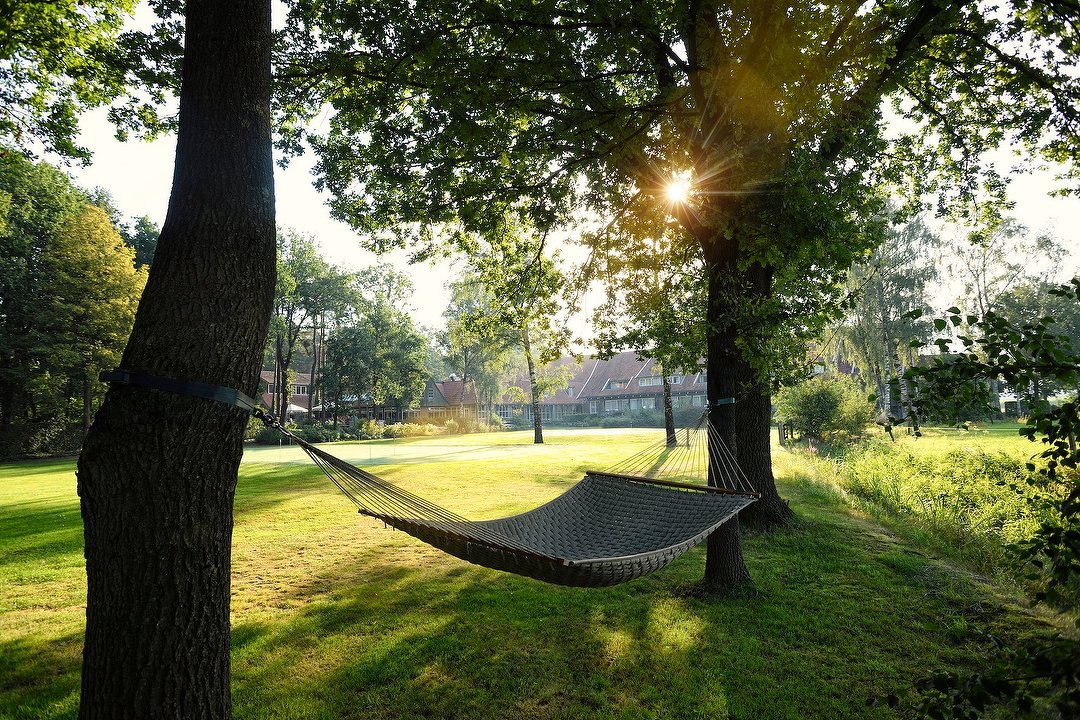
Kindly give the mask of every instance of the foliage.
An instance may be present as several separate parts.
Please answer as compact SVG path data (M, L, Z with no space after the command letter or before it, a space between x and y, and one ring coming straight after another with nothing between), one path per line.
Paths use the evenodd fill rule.
M793 430L803 436L820 440L827 439L838 440L859 437L872 421L872 408L866 400L865 393L849 378L819 375L800 384L782 388L776 395L776 419L789 424Z
M437 425L426 423L395 423L384 426L384 437L389 438L398 438L421 437L439 435L443 433L443 428Z
M343 407L344 398L360 399L378 408L391 404L399 408L410 408L418 401L426 379L425 368L427 341L413 326L410 317L381 297L374 301L363 303L347 325L338 328L327 338L324 371L326 396L335 406Z
M905 412L901 397L893 397L890 384L917 361L917 350L911 346L912 339L928 342L932 332L930 321L914 319L908 314L913 310L929 308L928 290L938 275L930 254L940 241L918 217L902 226L892 229L866 262L853 265L848 274L847 287L854 300L843 321L834 331L834 339L825 352L835 352L837 358L851 361L877 398L877 407L883 415L902 417Z
M87 159L90 152L74 143L78 132L77 116L83 110L109 103L126 90L126 69L115 46L121 27L134 10L134 0L99 0L90 2L64 0L56 2L28 2L8 1L0 4L0 144L27 147L40 142L46 149L64 156Z
M149 266L152 262L160 233L160 227L147 216L141 216L119 226L120 231L126 244L135 251L134 263L138 266Z
M506 215L481 238L482 246L475 247L469 259L471 273L459 282L459 294L469 293L475 299L460 320L461 331L494 351L512 346L520 347L524 357L533 412L535 443L543 443L539 403L541 398L565 386L573 371L571 367L553 362L569 351L569 331L563 313L566 309L561 296L567 282L557 252L549 256L545 253L545 236L517 222L512 215ZM540 371L538 366L548 366Z
M1066 252L1054 236L1044 234L1033 236L1029 229L1014 219L1006 217L992 226L987 232L975 233L974 237L958 236L951 238L947 245L945 270L962 282L963 292L957 303L965 313L980 315L999 310L1001 301L1015 288L1028 282L1046 282L1047 277L1055 272Z
M467 275L450 284L451 299L443 316L446 320L446 330L440 334L440 343L446 354L445 363L455 371L466 386L470 384L475 388L478 402L490 404L499 393L502 379L509 369L512 359L511 349L516 340L516 335L492 322L484 322L484 318L494 312L497 302L476 276ZM464 404L464 392L460 398Z
M1018 585L1023 582L1026 572L1017 566L1014 555L1008 552L1008 546L1032 538L1042 520L1050 516L1041 505L1047 491L1029 485L1022 447L1004 442L1004 428L990 434L984 430L931 430L926 437L900 437L897 441L878 440L847 449L838 460L823 458L819 472L848 495L859 509L880 517L902 520L905 526L915 529L983 574Z
M309 325L318 325L328 313L343 314L353 301L350 284L352 278L328 264L318 251L314 238L289 230L278 230L277 274L273 312L267 341L273 353L273 364L278 377L272 407L282 419L286 415L290 394L289 374L292 369L293 354L298 347L302 331Z
M921 385L918 406L922 412L985 400L990 396L987 381L1000 380L1013 387L1024 388L1044 377L1074 388L1080 383L1080 348L1074 347L1069 334L1059 332L1052 316L1019 325L992 311L980 316L962 315L958 308L951 308L947 318L934 320L939 332L950 326L971 328L969 333L956 336L964 350L938 359L929 367L913 368L907 374ZM1044 516L1031 538L1017 544L1018 555L1046 585L1034 597L1061 609L1074 606L1080 594L1080 456L1075 433L1080 424L1080 406L1075 398L1055 407L1043 402L1032 402L1033 413L1021 433L1031 441L1039 440L1044 446L1037 462L1029 462L1033 483L1054 495L1040 505ZM1080 645L1075 640L1063 639L1017 653L1020 675L1012 675L1013 670L999 665L966 678L954 675L937 676L930 684L935 694L927 698L928 712L963 717L979 714L992 701L1028 705L1033 695L1048 694L1066 717L1080 714L1080 687L1075 669L1080 665ZM1055 288L1052 293L1073 303L1080 303L1080 278L1074 278L1071 284ZM950 338L941 338L935 342L944 354L950 347Z
M127 247L103 210L86 204L81 212L68 218L43 255L41 273L37 278L47 293L47 304L43 309L42 323L32 329L32 341L53 348L47 363L53 370L82 384L85 423L88 428L92 398L104 393L97 380L99 374L118 365L134 320L137 304L147 278L146 270L135 268L133 251Z
M686 242L685 235L664 227L662 234L654 239L628 235L613 243L611 237L599 236L587 240L593 251L582 273L581 282L600 280L605 290L605 301L592 312L592 323L596 333L595 345L601 357L609 357L622 350L630 349L656 359L661 367L673 371L696 372L705 354L705 309L704 265L699 248Z
M147 275L133 266L133 256L103 210L87 204L87 198L64 173L44 163L34 164L16 151L0 154L0 363L0 454L9 455L75 450L78 446L78 433L69 433L67 427L83 424L105 388L96 380L99 372L117 365L133 321L135 306Z

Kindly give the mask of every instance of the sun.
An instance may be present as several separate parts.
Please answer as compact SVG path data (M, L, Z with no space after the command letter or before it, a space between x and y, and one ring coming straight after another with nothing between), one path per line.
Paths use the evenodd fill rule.
M672 178L665 186L664 191L669 202L673 204L680 204L685 203L689 200L690 190L690 183L688 179L684 178Z

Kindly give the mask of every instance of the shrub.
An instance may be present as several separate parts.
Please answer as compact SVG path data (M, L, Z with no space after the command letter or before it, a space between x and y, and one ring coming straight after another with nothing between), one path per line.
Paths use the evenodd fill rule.
M356 434L359 439L363 440L380 439L386 437L386 425L371 419L360 420L356 428Z
M399 438L423 436L430 436L442 434L445 429L433 424L397 423L384 426L384 437L389 438Z
M494 432L501 431L506 429L506 424L500 416L492 414L485 423L481 425L482 429L481 432Z
M276 445L284 438L277 429L270 427L264 425L256 431L253 438L253 442L257 444L270 445Z
M790 424L793 430L804 436L818 439L845 440L859 436L872 421L872 407L861 389L850 379L824 376L818 376L798 385L782 388L776 396L776 411L777 419Z

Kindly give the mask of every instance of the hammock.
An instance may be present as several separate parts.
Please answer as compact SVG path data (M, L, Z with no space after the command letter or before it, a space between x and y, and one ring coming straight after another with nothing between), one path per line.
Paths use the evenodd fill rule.
M704 419L673 446L663 440L607 471L588 471L583 480L557 498L529 512L496 520L470 521L321 450L281 427L245 394L233 388L118 369L100 374L103 381L190 396L238 407L294 440L363 513L469 562L561 585L600 587L626 582L666 566L759 497L717 433ZM710 478L712 487L684 482L685 477L700 477L704 472Z
M719 436L710 428L707 432L684 430L684 440L671 447L663 440L608 471L590 471L572 488L544 505L522 514L493 520L471 521L321 450L279 426L279 430L298 443L334 484L358 507L360 513L375 518L445 552L475 564L562 585L600 587L622 583L663 568L758 498ZM698 474L706 467L727 487L711 487L662 478Z

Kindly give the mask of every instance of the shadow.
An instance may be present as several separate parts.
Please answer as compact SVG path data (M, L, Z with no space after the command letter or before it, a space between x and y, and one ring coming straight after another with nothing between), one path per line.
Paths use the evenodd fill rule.
M0 718L46 718L75 717L78 707L83 637L81 631L43 641L39 638L0 639Z
M991 627L1015 634L1042 630L1033 621L995 599L989 586L914 551L879 525L856 516L834 496L789 487L798 520L781 530L744 536L744 551L756 591L753 596L720 598L692 593L703 572L705 550L697 547L660 572L624 585L598 590L560 587L475 567L349 513L312 522L335 491L316 468L282 473L271 466L245 467L237 492L237 550L234 554L232 663L235 718L347 718L480 720L582 718L890 718L892 709L867 706L867 698L907 693L913 680L938 667L977 668L987 652L977 631ZM0 717L75 717L81 633L10 630L0 638ZM24 504L1 517L0 550L25 553L13 566L56 565L82 549L77 500L55 505Z

